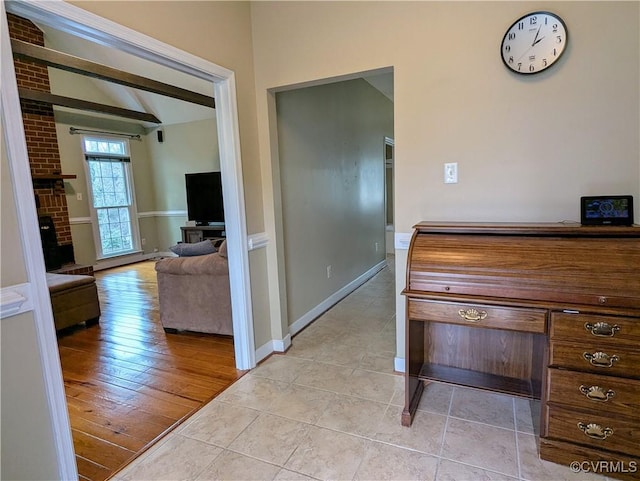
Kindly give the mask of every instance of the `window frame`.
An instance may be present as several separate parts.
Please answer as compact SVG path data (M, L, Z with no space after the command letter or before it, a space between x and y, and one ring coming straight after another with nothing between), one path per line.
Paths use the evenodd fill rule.
M131 154L130 143L128 139L116 139L106 135L83 135L81 139L81 145L84 158L83 162L89 198L87 199L92 223L92 229L97 261L106 260L142 252L141 245L135 190L133 170L130 158ZM94 195L89 162L91 156L110 158L115 162L124 164L125 179L129 201L128 208L132 242L132 249L105 254L103 248L98 217L98 208L94 207ZM121 143L125 148L125 154L114 154L99 152L87 151L86 142L91 140Z

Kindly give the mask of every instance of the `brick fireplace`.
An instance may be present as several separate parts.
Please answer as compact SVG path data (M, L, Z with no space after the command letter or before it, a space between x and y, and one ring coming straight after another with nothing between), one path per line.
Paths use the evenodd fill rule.
M56 270L63 266L75 264L68 210L65 194L53 107L49 104L30 100L20 99L21 107L31 174L33 181L33 187L39 219L47 270ZM38 91L50 92L50 85L47 67L33 62L14 58L14 62L18 87ZM7 14L10 37L44 47L44 36L42 31L30 21L11 14Z

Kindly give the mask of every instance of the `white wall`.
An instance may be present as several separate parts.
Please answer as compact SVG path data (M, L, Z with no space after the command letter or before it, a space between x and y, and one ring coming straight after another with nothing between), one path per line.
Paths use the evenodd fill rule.
M386 67L394 68L395 168L395 232L409 233L413 224L422 220L531 221L579 220L579 196L591 194L632 194L636 199L636 213L640 200L639 121L639 4L634 2L255 2L251 5L260 149L266 186L272 184L273 151L269 105L265 90ZM519 76L505 70L498 49L506 28L523 13L543 9L554 11L567 22L570 45L561 60L550 70L531 77ZM398 356L404 357L404 300L397 298ZM443 184L443 163L459 162L459 184ZM406 251L396 253L397 288L404 287Z
M276 95L279 160L283 226L284 260L286 266L287 310L290 325L385 258L384 137L393 137L393 106L390 100L362 79L282 92ZM327 274L327 267L331 265L331 278Z
M54 437L40 359L33 312L26 312L21 314L1 319L0 336L1 395L0 436L2 440L0 451L0 478L8 480L36 480L57 479L58 473ZM23 251L19 236L13 189L4 142L4 129L0 126L1 187L0 191L2 214L0 218L2 257L0 264L0 287L4 288L28 282Z

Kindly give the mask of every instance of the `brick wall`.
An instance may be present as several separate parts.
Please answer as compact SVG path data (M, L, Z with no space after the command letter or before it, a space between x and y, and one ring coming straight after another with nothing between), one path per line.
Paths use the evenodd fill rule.
M53 108L48 104L27 100L21 100L21 106L31 173L34 178L41 175L62 173ZM37 196L39 207L38 214L52 217L56 231L58 245L68 247L63 251L73 253L71 231L63 181L34 179L34 192ZM47 66L24 60L14 59L18 87L33 90L50 92L50 86ZM7 14L10 37L44 47L44 37L42 32L30 21L11 14ZM63 262L74 262L74 259L64 259Z

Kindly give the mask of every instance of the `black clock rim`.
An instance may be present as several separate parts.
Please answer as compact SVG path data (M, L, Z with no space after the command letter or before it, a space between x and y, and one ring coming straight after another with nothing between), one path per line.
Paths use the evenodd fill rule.
M562 25L565 31L565 44L568 44L569 38L569 32L565 22L559 15L553 12L541 10L543 11L534 11L523 15L513 22L510 25L506 30L500 45L500 57L502 62L509 71L519 75L527 76L539 74L546 71L558 62L566 50L566 46L562 51L555 61L544 69L533 72L523 72L515 70L508 65L504 58L502 52L505 40L509 32L512 28L515 25L520 21L532 15L544 14L552 16L558 20Z

